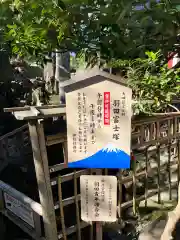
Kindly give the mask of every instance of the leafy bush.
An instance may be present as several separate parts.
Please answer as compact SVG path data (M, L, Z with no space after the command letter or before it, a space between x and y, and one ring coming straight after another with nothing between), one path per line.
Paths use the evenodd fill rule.
M163 57L160 51L156 52L157 53L151 52L146 52L147 58L144 59L138 58L134 60L118 60L110 62L108 66L114 67L118 67L124 74L127 79L128 84L133 90L133 99L138 102L134 106L135 108L135 114L143 113L147 114L151 114L153 112L163 112L167 107L169 103L171 103L173 97L178 95L180 92L180 81L179 77L180 69L168 69L166 60Z

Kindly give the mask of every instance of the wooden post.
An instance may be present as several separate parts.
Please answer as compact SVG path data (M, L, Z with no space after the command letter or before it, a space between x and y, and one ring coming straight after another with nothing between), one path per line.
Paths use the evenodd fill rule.
M4 190L0 189L0 211L3 210L4 210L4 200L3 191Z
M29 130L31 139L34 162L39 193L40 201L42 208L42 214L44 225L45 230L46 240L58 240L57 228L56 221L55 212L53 203L52 188L51 190L50 177L48 163L47 153L46 148L43 127L42 123L38 122L38 120L34 120L29 122Z
M41 225L40 216L35 212L33 212L33 218L34 222L35 230L37 236L40 237L42 236L42 232Z
M100 222L96 222L96 240L102 240L103 238L102 225L102 223Z

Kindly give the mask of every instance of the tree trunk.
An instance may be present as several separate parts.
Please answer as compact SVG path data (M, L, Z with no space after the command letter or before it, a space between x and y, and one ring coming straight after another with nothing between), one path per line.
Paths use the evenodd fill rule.
M1 112L2 108L9 107L13 106L14 102L14 100L12 96L11 83L14 80L13 71L12 67L10 63L9 54L7 50L0 50L0 97L1 101L0 106L0 110Z
M1 72L0 77L0 82L2 83L9 84L13 79L13 74L12 67L10 63L9 56L8 52L5 50L0 50L0 74Z

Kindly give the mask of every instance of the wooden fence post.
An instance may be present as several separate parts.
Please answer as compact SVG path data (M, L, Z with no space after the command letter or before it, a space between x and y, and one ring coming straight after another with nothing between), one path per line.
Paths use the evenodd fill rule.
M52 191L50 181L50 177L48 164L48 160L46 148L45 141L43 126L38 120L33 120L35 121L29 121L29 130L31 139L34 162L39 193L40 201L42 208L42 213L44 225L45 230L46 240L57 240L58 238L56 220L54 207L53 200Z

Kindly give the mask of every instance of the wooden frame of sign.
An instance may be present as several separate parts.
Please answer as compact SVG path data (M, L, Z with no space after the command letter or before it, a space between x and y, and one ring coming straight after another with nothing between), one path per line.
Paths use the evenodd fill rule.
M130 168L130 152L131 130L131 116L132 92L125 82L125 80L121 78L104 72L96 68L81 71L66 83L61 84L63 85L66 95L67 134L68 142L68 167L75 168Z

